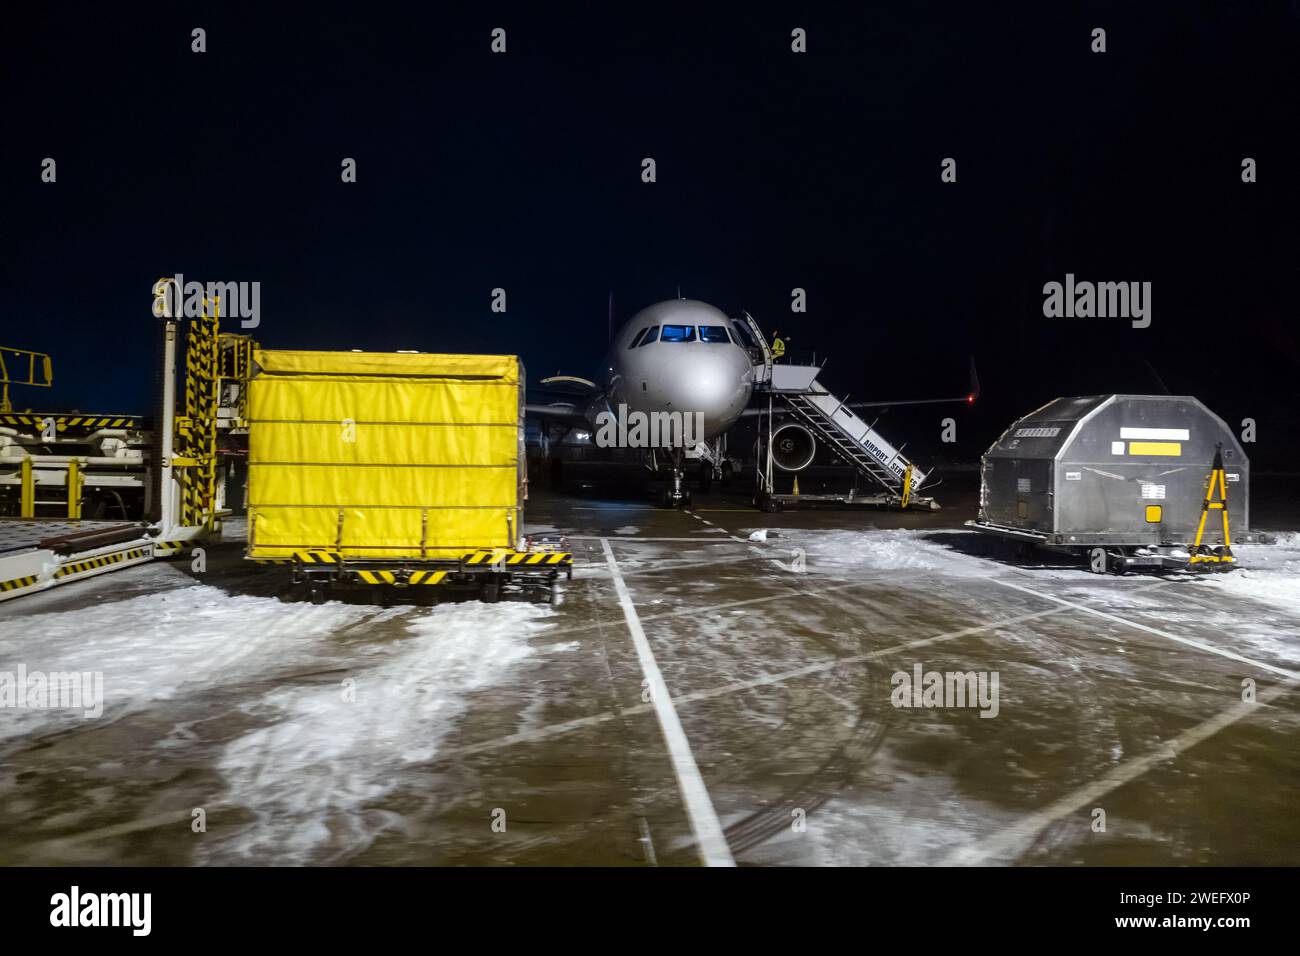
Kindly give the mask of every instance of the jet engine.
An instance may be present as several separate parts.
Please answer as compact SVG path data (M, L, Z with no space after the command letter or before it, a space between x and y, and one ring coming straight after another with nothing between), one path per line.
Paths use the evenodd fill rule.
M808 429L798 423L787 423L776 429L771 439L773 463L780 469L787 472L798 472L808 467L814 459L817 448L816 438Z

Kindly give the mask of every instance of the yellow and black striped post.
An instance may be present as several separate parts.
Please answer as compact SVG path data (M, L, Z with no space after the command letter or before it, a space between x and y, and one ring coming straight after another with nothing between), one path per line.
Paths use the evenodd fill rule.
M177 420L173 464L179 469L178 478L182 488L180 522L182 526L199 526L212 530L215 514L217 447L217 422L219 399L219 342L220 298L204 299L202 313L191 320L186 337L185 418Z
M1230 547L1231 541L1229 523L1226 477L1222 460L1222 450L1220 445L1216 450L1194 542L1190 550L1191 554L1190 563L1231 563L1235 560ZM1202 543L1209 513L1212 509L1221 512L1223 544L1221 548L1212 549ZM1216 488L1220 497L1215 500Z

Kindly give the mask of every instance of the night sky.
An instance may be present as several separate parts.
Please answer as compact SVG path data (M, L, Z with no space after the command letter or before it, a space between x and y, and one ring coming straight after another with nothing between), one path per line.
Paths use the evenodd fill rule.
M1257 469L1299 464L1300 2L753 5L704 10L703 5L619 4L600 9L421 4L419 14L365 4L291 14L205 3L151 10L131 4L11 6L3 32L1 178L0 343L54 354L54 391L13 390L18 407L150 412L156 327L148 290L158 276L262 282L260 340L266 347L520 353L533 380L558 371L595 377L602 366L610 293L616 322L679 290L786 334L793 358L830 357L823 380L857 400L964 393L968 355L976 355L985 394L974 409L959 409L958 457L974 458L1013 419L1057 395L1169 391L1198 396L1236 427L1246 415L1258 420ZM1152 281L1152 327L1134 330L1124 319L1045 319L1042 285L1070 273L1094 281ZM898 439L933 445L944 410L896 412ZM791 288L807 289L808 313L790 314ZM491 29L506 28L508 53L489 52ZM807 30L808 54L790 52L792 28ZM1242 157L1258 160L1258 183L1241 182ZM357 159L358 182L340 182L342 158ZM57 183L40 182L42 158L57 159ZM940 182L942 158L957 159L957 183ZM490 312L492 288L506 289L508 313ZM1107 29L1107 53L1090 52L1093 27ZM207 30L207 53L191 53L193 27ZM641 182L642 158L656 159L658 182Z

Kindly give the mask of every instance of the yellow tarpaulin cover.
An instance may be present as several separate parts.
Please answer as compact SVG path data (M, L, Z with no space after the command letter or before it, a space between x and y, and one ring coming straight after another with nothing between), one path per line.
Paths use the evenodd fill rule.
M282 559L296 551L321 549L356 558L448 558L481 548L518 547L522 517L522 367L516 356L445 355L257 350L249 384L249 558Z

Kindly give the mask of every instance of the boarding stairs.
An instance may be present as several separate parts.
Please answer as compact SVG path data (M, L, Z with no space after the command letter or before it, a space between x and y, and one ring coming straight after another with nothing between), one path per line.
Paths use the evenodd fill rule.
M770 390L800 424L807 428L839 458L861 476L883 489L888 496L921 504L929 499L918 499L915 494L927 478L927 473L918 468L874 428L855 413L847 404L847 398L842 399L829 392L817 379L820 367L775 364L771 369ZM910 478L911 487L905 495L904 484Z

